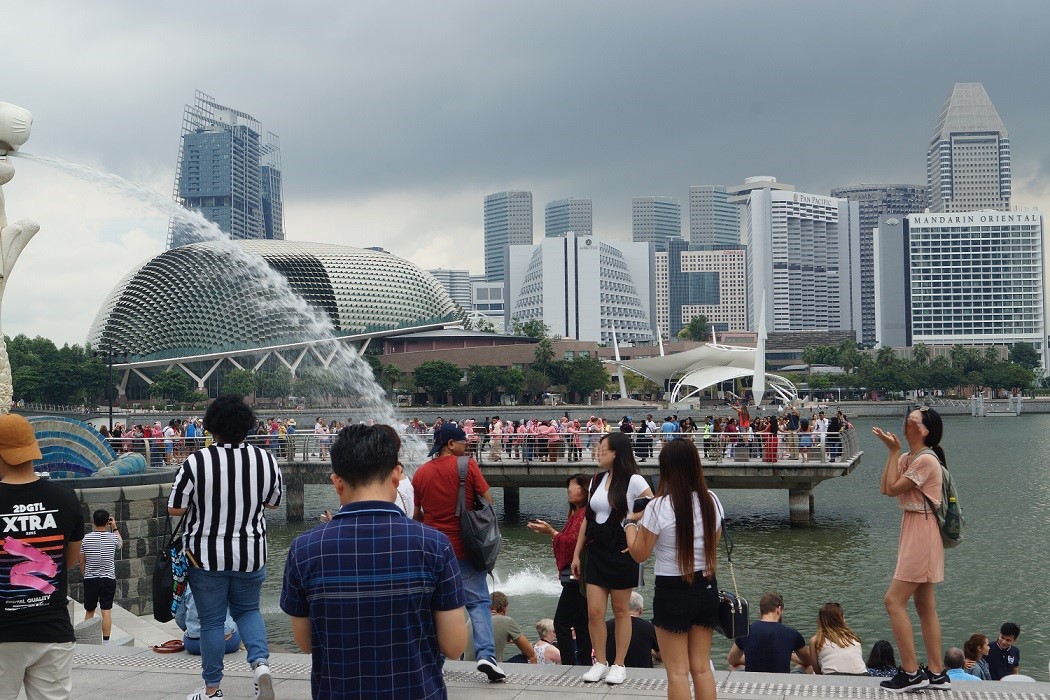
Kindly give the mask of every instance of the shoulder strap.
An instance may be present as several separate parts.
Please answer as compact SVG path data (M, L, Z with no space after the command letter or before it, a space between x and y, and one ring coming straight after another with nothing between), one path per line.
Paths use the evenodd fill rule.
M459 517L466 511L466 505L465 482L468 471L469 459L467 456L461 456L457 458L457 463L459 479L459 487L457 503L456 516Z

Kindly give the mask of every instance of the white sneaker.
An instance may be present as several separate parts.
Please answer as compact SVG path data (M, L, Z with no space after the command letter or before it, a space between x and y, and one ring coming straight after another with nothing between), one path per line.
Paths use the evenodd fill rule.
M605 683L612 685L617 685L623 683L626 679L626 670L625 666L613 665L609 667L609 671L605 677Z
M273 681L270 669L266 663L259 663L254 670L255 698L258 700L274 700L275 698L273 687Z
M600 681L606 674L609 670L609 666L607 664L596 662L587 673L582 676L582 681L591 683Z
M199 690L187 696L187 700L208 700L214 698L223 698L224 696L221 689L217 689L214 694L210 695L206 694L206 686L202 686Z

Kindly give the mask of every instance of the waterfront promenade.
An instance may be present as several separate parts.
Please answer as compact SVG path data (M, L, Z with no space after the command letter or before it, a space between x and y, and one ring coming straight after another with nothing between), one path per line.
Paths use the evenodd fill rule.
M73 695L76 700L112 700L116 698L136 698L144 700L182 700L201 685L199 658L182 653L161 655L140 647L101 647L79 646L74 654ZM633 698L666 696L666 679L663 669L630 669L627 681L619 687L581 682L583 667L504 665L509 674L507 683L491 684L484 681L471 662L448 662L444 670L450 698L466 700L520 700L548 698ZM716 671L717 697L737 700L776 700L780 698L819 698L884 700L901 697L878 688L881 679L864 677L760 674ZM921 700L1046 700L1050 695L1050 683L956 682L952 691L923 691L909 696ZM309 700L310 696L310 660L305 654L273 654L271 658L276 697L280 700ZM253 680L242 653L227 655L223 691L226 698L253 698Z

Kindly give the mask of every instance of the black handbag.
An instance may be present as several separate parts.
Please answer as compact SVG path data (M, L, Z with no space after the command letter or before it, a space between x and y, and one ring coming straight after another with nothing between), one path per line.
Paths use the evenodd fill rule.
M173 567L173 563L178 555L176 550L181 551L181 546L176 547L176 539L182 527L185 516L180 519L174 531L171 526L171 515L165 519L166 525L165 532L160 535L161 546L156 556L152 579L153 617L159 622L170 622L174 617L176 582Z
M749 608L747 600L739 595L731 557L733 547L731 539L726 527L725 519L722 520L722 534L726 549L728 562L733 583L733 591L719 590L719 625L717 629L727 638L734 639L748 635L749 628Z
M492 505L487 501L475 495L473 508L466 506L465 487L468 465L468 457L460 457L458 461L459 487L456 515L460 522L462 541L470 563L476 570L491 573L494 569L502 544L502 540L498 525L498 517Z

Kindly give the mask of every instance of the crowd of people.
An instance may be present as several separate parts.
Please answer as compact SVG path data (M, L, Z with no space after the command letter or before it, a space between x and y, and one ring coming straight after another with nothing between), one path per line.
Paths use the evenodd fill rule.
M408 430L435 433L430 457L409 480L401 463L401 433L392 426L361 423L328 428L332 486L341 506L293 541L285 563L280 608L288 615L296 644L313 658L313 697L447 697L442 670L444 659L470 658L491 683L506 680L505 661L584 666L583 682L617 685L627 680L627 668L661 662L668 676L667 697L715 700L711 640L720 620L716 554L726 517L721 500L707 488L700 454L710 446L689 436L690 419L678 423L672 415L659 430L659 483L655 493L637 467L643 457L630 420L596 432L588 448L598 467L593 476L579 473L566 480L568 512L561 530L542 518L529 522L530 530L549 537L562 588L554 616L536 621L534 643L508 613L512 603L502 592L488 593L489 567L477 561L461 528L461 512L493 499L475 455L485 446L471 422L410 423ZM884 599L900 663L886 639L874 644L865 662L860 637L848 627L842 605L828 602L816 614L816 631L809 640L783 623L784 598L773 592L762 597L757 618L733 644L726 662L747 671L885 675L882 687L891 692L951 688L952 679L999 678L1019 672L1018 625L1004 624L994 644L980 633L944 653L933 588L944 578L944 551L936 518L929 515L942 498L943 426L936 411L921 406L907 413L902 438L876 427L872 431L888 450L879 490L897 500L903 514L896 567ZM239 397L219 397L180 446L178 422L169 423L172 460L202 437L205 443L182 458L168 500L168 513L186 518L183 540L190 594L181 603L187 638L199 648L204 685L187 700L222 697L223 657L235 632L245 647L258 698L275 698L265 626L258 606L267 563L265 510L281 504L283 478L271 445L250 444L249 435L261 428L252 411ZM85 572L106 579L110 569L91 565L92 557L109 557L123 545L107 512L94 514L95 531L85 538L77 500L32 476L32 461L41 455L27 421L0 416L0 502L13 513L27 497L61 515L53 526L61 543L53 583L40 580L38 590L56 595L31 598L24 608L0 608L0 643L22 641L14 631L45 617L56 631L47 641L49 688L68 689L72 629L57 620L65 602L66 572L83 555ZM783 441L788 452L805 449L803 419L788 411L783 432L775 417L752 419L741 406L734 424L794 434ZM16 669L9 655L1 654L3 684L22 686L40 657L21 656ZM655 589L651 622L643 618L644 602L637 592L642 563L654 558ZM928 665L920 666L907 606L911 599L919 616ZM113 600L105 581L89 585L92 606ZM6 556L25 556L17 538L7 538ZM485 434L491 444L505 445L502 426ZM514 658L502 658L510 643L518 650ZM837 415L839 431L850 427Z

